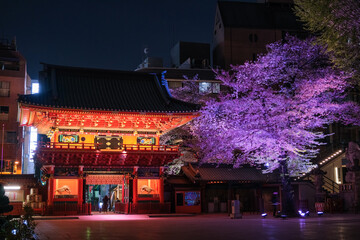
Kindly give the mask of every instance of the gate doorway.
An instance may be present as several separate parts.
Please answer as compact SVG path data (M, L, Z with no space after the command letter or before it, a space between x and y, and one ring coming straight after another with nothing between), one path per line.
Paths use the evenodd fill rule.
M122 198L122 185L118 184L117 185L109 184L100 184L102 185L96 184L98 185L86 185L87 189L87 194L86 199L87 199L90 204L91 202L92 210L93 212L97 212L114 211L115 207L115 202L121 202ZM104 200L105 196L109 197L108 198L108 202L107 209L105 209Z
M115 202L124 202L124 175L88 175L86 178L85 197L86 201L91 204L92 211L97 212L113 212L115 209ZM108 199L107 203L107 207L104 203L105 195Z

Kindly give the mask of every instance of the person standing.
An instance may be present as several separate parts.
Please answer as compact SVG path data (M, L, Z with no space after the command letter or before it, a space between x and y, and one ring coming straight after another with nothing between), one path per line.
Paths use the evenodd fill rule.
M105 195L105 197L103 199L103 211L106 212L107 212L108 208L109 199L107 195Z
M277 214L277 206L279 205L278 198L278 192L273 192L272 199L271 199L273 207L273 216L275 217Z

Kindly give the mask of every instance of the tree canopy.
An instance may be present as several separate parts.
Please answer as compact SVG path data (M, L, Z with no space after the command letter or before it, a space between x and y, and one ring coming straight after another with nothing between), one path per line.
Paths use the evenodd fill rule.
M314 39L302 40L288 36L284 42L278 42L268 45L268 53L259 57L256 62L247 62L243 65L235 66L229 71L220 71L217 78L232 90L219 101L209 100L201 111L201 115L194 123L196 131L204 156L202 161L232 164L236 167L245 164L260 166L264 165L268 167L267 171L272 171L280 166L280 162L286 160L290 173L294 175L307 171L311 164L311 159L316 157L323 139L327 136L324 132L324 127L334 121L340 121L353 124L358 123L356 116L358 109L356 105L346 101L346 90L349 86L347 79L351 76L341 71L334 69L328 58L324 48L316 44Z
M295 12L300 19L305 23L305 27L310 31L317 34L317 39L319 43L327 48L327 50L335 64L343 70L355 72L355 77L359 80L360 62L360 1L356 0L294 0L295 4Z

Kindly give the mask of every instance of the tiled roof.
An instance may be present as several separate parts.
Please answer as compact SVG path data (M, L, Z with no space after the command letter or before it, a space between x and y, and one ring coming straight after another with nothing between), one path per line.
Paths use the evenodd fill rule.
M246 167L240 168L233 168L230 166L221 167L211 166L200 166L195 168L190 165L182 167L182 170L187 177L192 181L244 181L259 182L278 181L274 174L264 174L259 170L255 168Z
M165 86L161 84L161 75L128 71L107 70L101 69L77 68L44 64L44 71L40 73L40 94L20 95L18 101L22 103L47 107L89 110L112 111L137 112L149 112L178 113L195 112L199 109L198 105L181 101L170 97Z
M250 28L273 29L302 29L301 24L297 19L292 9L292 5L278 4L249 3L243 2L235 2L219 1L218 4L222 19L225 27L239 27Z
M185 79L184 76L188 77L190 79L194 77L196 75L198 75L199 80L216 80L216 76L215 72L211 69L191 69L171 68L158 68L152 67L154 68L145 68L137 70L137 72L143 72L160 74L165 71L166 71L165 75L164 73L165 79Z

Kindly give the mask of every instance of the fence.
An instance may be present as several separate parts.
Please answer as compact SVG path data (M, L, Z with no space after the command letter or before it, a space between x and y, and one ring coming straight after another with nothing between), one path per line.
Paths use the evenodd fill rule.
M90 215L91 213L91 203L87 203L81 204L80 205L76 202L64 201L66 202L54 202L53 206L48 207L48 214L53 215L80 215Z
M171 206L170 203L157 203L150 202L146 203L132 203L130 206L130 212L133 213L142 214L146 214L157 213L155 214L164 213L170 213Z

